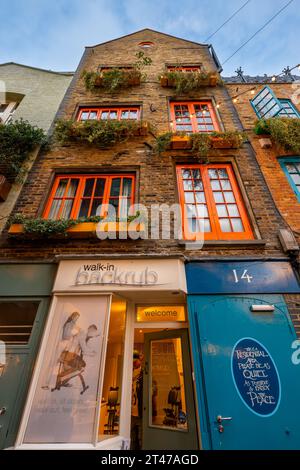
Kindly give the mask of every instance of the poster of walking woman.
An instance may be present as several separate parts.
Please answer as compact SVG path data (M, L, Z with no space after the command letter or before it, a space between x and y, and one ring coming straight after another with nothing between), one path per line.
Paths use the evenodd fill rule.
M57 299L56 305L39 376L29 416L24 442L29 443L88 443L92 442L96 415L97 399L102 393L98 389L100 368L103 351L103 338L108 320L109 296L62 296Z

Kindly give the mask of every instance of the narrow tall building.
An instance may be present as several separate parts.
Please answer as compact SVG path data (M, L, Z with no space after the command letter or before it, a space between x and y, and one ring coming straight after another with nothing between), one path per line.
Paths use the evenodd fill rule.
M40 152L16 205L13 219L1 239L1 308L0 341L15 354L6 354L1 379L8 392L0 394L6 429L0 445L23 449L60 448L113 449L299 449L299 341L296 334L300 300L299 282L293 257L282 246L279 236L288 227L268 187L253 144L244 134L243 124L220 74L220 65L212 47L147 29L86 49L60 107L50 147ZM17 394L28 397L24 407Z

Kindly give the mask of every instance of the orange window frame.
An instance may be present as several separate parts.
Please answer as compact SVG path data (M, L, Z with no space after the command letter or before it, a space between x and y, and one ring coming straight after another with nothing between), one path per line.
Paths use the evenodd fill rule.
M130 120L139 120L140 118L140 113L141 111L139 106L132 106L134 107L128 106L129 107L123 106L125 107L100 107L84 108L80 108L79 112L78 113L77 121L81 122L82 121L86 121L81 119L83 113L86 113L97 112L97 119L95 120L101 120L101 116L103 112L117 112L117 116L116 120L122 121L121 116L123 111L132 112L137 112L137 118L135 119L127 119Z
M179 195L182 217L182 224L184 239L189 240L195 240L195 233L189 231L187 218L186 220L185 195L182 174L182 170L189 170L198 169L201 175L208 213L211 228L211 232L203 232L203 236L204 240L250 240L254 238L253 233L246 209L232 166L228 164L195 165L180 165L176 167ZM230 183L234 197L239 213L239 217L243 225L244 231L242 232L222 232L217 210L217 205L215 201L209 173L209 169L226 169ZM222 204L227 206L229 204L224 202Z
M198 123L195 114L195 105L205 105L208 107L210 116L214 127L214 131L208 131L211 132L220 131L220 127L217 116L215 110L211 101L207 101L199 100L201 101L188 102L190 101L184 102L177 102L175 101L170 103L170 110L171 120L173 124L173 132L180 131L181 128L177 129L176 117L175 112L175 106L184 106L188 107L188 109L190 120L190 124L192 127L192 133L209 132L207 131L200 131L198 128Z
M71 210L69 219L77 219L79 213L81 201L84 199L90 199L89 211L88 215L89 217L92 206L94 200L102 199L102 206L109 204L109 200L117 197L120 201L125 198L130 200L129 207L134 204L135 194L135 176L131 174L121 174L92 174L82 175L74 174L58 175L56 177L49 196L43 214L43 219L48 219L53 201L54 199L61 200L66 200L73 199L73 205ZM95 197L96 180L100 179L104 179L105 181L103 196ZM124 178L132 180L131 193L129 197L122 196ZM95 179L93 190L91 196L87 197L83 197L86 182L90 179ZM118 196L111 196L111 188L114 179L121 179L120 190ZM68 181L63 196L58 198L54 197L61 181L67 179ZM71 198L67 196L71 181L71 180L78 179L78 184L75 195ZM107 215L107 211L102 207L100 216L104 217ZM119 204L118 211L118 217L120 214L121 204ZM62 204L58 214L59 216L62 211L63 205ZM58 220L60 216L55 219Z

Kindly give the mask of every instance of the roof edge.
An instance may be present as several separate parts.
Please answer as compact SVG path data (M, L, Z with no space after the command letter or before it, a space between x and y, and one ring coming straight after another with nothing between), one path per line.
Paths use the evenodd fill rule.
M143 28L143 29L118 37L117 38L106 41L90 46L85 46L86 49L90 49L116 41L142 32L149 31L156 33L176 39L177 39L197 45L209 47L210 44L199 43L197 42L186 39L165 33L149 28Z
M6 62L4 63L0 63L0 67L3 66L10 65L14 65L26 68L54 74L62 76L70 76L74 75L75 72L67 72L69 71L62 72L54 71L49 69L45 69L37 67L27 65L14 62Z

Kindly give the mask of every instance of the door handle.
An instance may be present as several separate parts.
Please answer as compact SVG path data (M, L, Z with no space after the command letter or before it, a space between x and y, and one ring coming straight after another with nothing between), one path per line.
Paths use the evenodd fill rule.
M6 412L6 408L4 407L3 406L0 410L0 416L5 414Z
M216 422L218 423L218 429L219 433L223 433L224 431L224 426L222 424L223 421L231 421L232 419L232 417L223 417L220 415L219 414L216 418Z
M220 415L218 415L216 419L217 423L221 424L224 421L230 421L234 418L230 417L223 417Z

